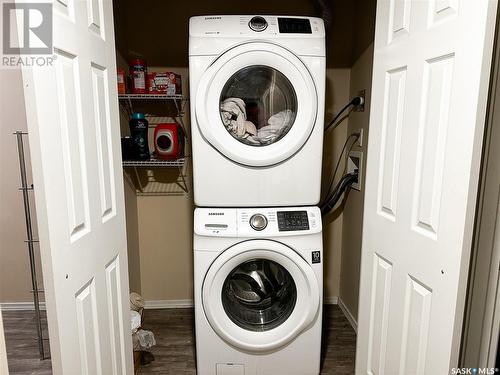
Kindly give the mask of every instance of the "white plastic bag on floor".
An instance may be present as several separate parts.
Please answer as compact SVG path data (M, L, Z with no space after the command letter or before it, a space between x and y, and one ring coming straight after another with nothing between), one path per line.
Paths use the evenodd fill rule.
M141 315L136 311L131 310L130 312L131 316L131 327L132 333L135 333L141 325Z
M157 344L156 343L155 338L153 332L146 330L141 329L137 331L137 335L142 350L146 350Z

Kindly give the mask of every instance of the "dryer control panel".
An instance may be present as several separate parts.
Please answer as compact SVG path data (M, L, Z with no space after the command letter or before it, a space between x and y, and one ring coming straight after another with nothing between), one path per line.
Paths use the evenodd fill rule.
M299 34L312 34L312 31L310 19L306 18L298 18L282 17L278 17L278 22L279 32L284 34L288 33Z
M273 36L315 38L325 36L325 30L322 18L312 17L288 16L262 15L211 15L209 16L201 16L191 17L190 22L190 35L198 37L228 37L251 36L256 38Z
M255 237L287 236L311 233L317 233L322 231L321 213L318 207L286 207L284 208L241 208L237 209L233 208L199 208L195 209L194 226L195 233L199 235L222 237Z

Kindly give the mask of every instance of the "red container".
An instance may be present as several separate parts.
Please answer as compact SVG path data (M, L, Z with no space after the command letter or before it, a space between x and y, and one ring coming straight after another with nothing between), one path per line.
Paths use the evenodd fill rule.
M147 68L146 61L142 59L133 59L129 62L130 84L131 82L130 88L132 94L147 94L147 87L146 83L147 77Z
M183 156L184 148L184 133L181 126L176 123L163 123L156 125L154 133L154 144L156 157L160 159L166 159L166 160L179 158Z
M118 94L126 94L125 74L125 70L124 69L118 68L117 71L117 80L118 90Z

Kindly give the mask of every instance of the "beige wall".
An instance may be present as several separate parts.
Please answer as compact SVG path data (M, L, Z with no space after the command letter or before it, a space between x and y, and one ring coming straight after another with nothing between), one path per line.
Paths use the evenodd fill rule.
M17 70L0 69L0 182L0 303L11 302L25 302L32 301L31 288L31 280L27 247L24 242L26 235L22 197L22 193L18 190L20 186L19 167L16 139L12 133L18 130L27 131L21 72ZM37 261L39 286L42 285L41 269L39 259L38 247L35 243L35 249ZM25 147L28 165L28 182L31 183L29 159L28 139L25 137ZM36 225L35 210L32 213L35 239L37 234ZM34 200L31 191L30 196L30 203L34 209Z
M361 243L363 220L364 190L364 177L362 181L361 191L351 189L345 203L343 214L341 270L340 275L340 298L356 320L357 320L361 249ZM356 61L351 70L350 89L350 97L356 96L359 91L365 89L366 95L365 112L350 112L347 134L357 133L359 129L363 129L363 147L354 146L352 150L358 150L363 152L363 171L366 170L366 157L368 134L372 66L373 50L373 44L361 54L360 58Z
M324 243L323 249L324 255L324 296L326 301L339 296L341 257L342 236L343 216L340 210L326 216L323 221ZM327 69L326 95L325 110L325 125L349 100L350 69ZM346 136L348 121L346 120L334 130L328 132L325 136L323 158L323 177L322 196L326 195L326 191L329 179L337 161Z
M192 221L193 209L191 196L169 197L138 197L138 204L141 266L141 277L142 295L147 300L191 300L193 296L193 261L192 238Z
M138 201L135 188L124 179L124 188L125 208L127 232L128 263L129 271L129 283L130 291L133 292L141 293L141 280L140 257L139 225L139 220Z

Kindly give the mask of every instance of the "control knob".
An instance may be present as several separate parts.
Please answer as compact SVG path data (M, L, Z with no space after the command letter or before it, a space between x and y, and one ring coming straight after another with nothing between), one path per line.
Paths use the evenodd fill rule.
M254 30L252 31L260 32L266 29L268 25L267 21L262 17L260 16L255 16L250 20L249 25L250 29Z
M265 229L268 223L266 216L262 215L264 214L254 214L250 219L250 225L254 230L259 231Z

